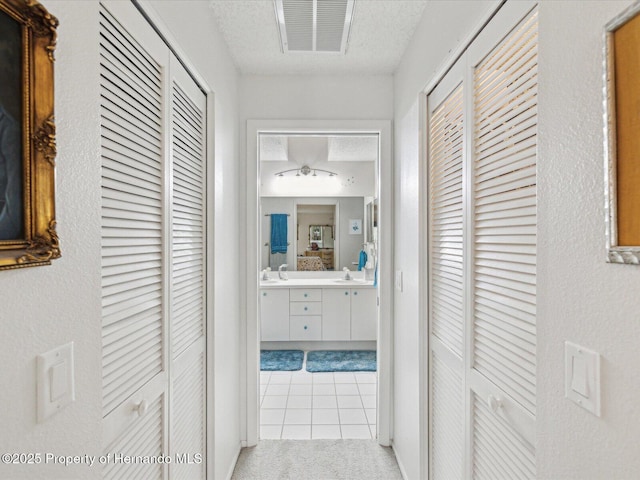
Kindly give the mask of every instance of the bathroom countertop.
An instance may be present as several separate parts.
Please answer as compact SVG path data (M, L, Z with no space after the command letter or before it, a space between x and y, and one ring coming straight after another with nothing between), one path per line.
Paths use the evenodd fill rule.
M307 287L322 288L343 288L347 287L352 288L375 288L373 285L373 281L365 281L361 279L349 280L348 281L340 278L320 278L316 279L312 278L291 278L288 280L283 280L271 278L269 281L260 280L260 288L303 288Z

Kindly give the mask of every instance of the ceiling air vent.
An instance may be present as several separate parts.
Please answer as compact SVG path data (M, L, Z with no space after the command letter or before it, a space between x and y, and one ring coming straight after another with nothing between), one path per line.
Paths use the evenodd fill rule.
M283 52L305 52L344 53L346 52L353 14L355 0L274 0L281 41Z

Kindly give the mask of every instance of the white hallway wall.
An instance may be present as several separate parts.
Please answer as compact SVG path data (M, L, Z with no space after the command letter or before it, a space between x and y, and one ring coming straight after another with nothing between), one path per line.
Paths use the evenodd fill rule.
M101 451L101 389L100 190L100 155L98 17L98 1L84 1L80 9L77 1L43 0L44 6L60 20L55 70L57 141L57 217L63 257L53 262L52 266L0 272L0 288L3 304L0 320L3 330L0 336L0 383L3 387L0 396L0 452L49 452L61 455L99 455ZM237 160L237 73L206 2L171 2L153 1L153 7L178 41L186 55L215 93L215 173L216 177L215 226L216 256L214 262L217 281L215 286L216 356L221 359L216 370L216 479L226 478L239 448L239 326L238 271L233 260L239 256L237 244L239 212L237 206L239 170ZM75 341L76 402L42 424L36 424L35 356L68 341ZM97 479L102 477L100 467L66 467L42 464L19 467L0 465L0 478L53 479Z
M61 22L56 52L55 75L56 120L57 126L56 211L62 256L50 266L0 272L0 290L2 297L0 348L0 408L0 451L5 452L37 452L65 455L99 455L101 450L101 306L100 283L100 144L98 82L98 3L91 2L78 9L75 0L43 3ZM76 402L41 424L36 423L36 355L74 340ZM59 478L96 480L102 476L100 467L45 465L44 461L38 465L0 465L0 478L44 479Z
M421 157L419 140L420 122L419 94L434 77L460 44L468 41L467 36L488 12L497 5L497 1L432 1L427 4L421 21L394 77L395 107L394 119L395 195L395 269L403 272L403 292L395 291L394 324L394 369L395 373L394 392L394 445L397 458L408 480L427 478L425 457L421 457L425 447L422 443L424 433L421 427L421 412L426 414L426 400L421 393L422 382L426 377L420 366L421 352L426 331L420 323L424 318L424 313L420 311L420 258L425 252L426 246L419 243L420 201L419 182Z
M627 1L563 2L543 1L540 6L539 54L538 273L538 323L537 450L539 479L636 479L640 470L639 440L640 436L640 385L638 340L640 335L640 267L605 263L602 63L603 29L605 24L633 2ZM598 418L564 398L564 343L567 339L601 353L602 417Z

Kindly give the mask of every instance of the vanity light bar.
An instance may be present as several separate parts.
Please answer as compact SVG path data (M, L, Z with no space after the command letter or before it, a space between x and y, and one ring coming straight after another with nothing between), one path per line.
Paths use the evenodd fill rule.
M295 176L301 176L301 174L305 176L309 175L313 170L313 174L311 176L315 177L317 176L316 172L320 172L328 174L329 177L337 176L338 174L334 172L322 169L311 169L309 166L305 165L299 168L290 169L278 172L273 175L277 176L282 177L287 173L293 172L297 172Z

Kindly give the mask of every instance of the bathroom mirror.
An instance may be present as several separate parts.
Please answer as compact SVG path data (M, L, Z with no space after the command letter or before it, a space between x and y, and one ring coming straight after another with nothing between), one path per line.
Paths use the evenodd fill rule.
M370 243L375 243L377 240L377 228L378 206L378 202L376 198L372 198L368 199L365 199L366 203L365 208L365 242Z
M286 263L289 270L297 270L298 259L306 257L321 257L325 270L357 269L360 252L365 242L365 232L354 235L349 234L349 219L364 219L366 201L376 198L378 143L378 134L308 134L266 133L260 134L258 145L260 164L261 249L260 254L261 268L273 267L279 263ZM271 254L271 235L270 214L288 214L290 220L287 233L288 247L286 253Z

